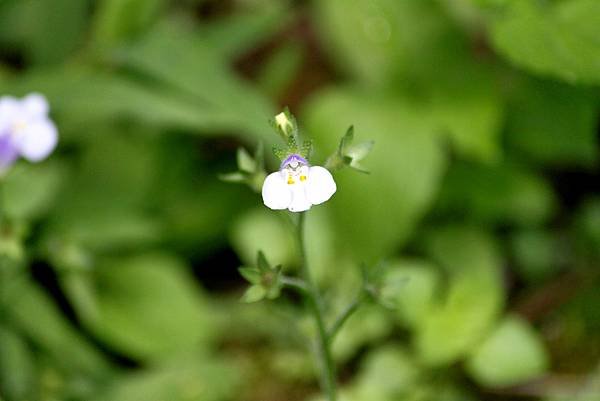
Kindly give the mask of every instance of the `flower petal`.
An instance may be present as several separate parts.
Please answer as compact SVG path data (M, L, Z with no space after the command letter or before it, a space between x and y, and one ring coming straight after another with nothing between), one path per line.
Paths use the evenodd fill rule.
M44 117L48 114L49 108L48 102L44 96L38 93L32 93L24 97L22 101L22 106L27 114L28 118L39 118Z
M55 125L48 119L43 119L29 123L21 134L16 139L16 144L22 156L28 160L34 162L40 161L48 156L55 149L58 139L58 134Z
M305 185L306 189L306 195L309 201L313 204L320 204L330 199L337 189L336 184L330 172L325 168L318 166L314 166L309 169L308 178Z
M267 176L263 184L262 191L262 196L264 204L271 209L278 210L287 209L290 205L292 201L292 194L290 188L286 183L280 172L274 172Z
M292 201L288 208L291 212L301 212L311 209L312 204L307 197L306 192L306 188L304 184L300 183L295 183L297 184L290 185L291 189L292 197Z
M20 102L15 98L11 96L4 96L0 98L0 130L10 128L15 118L19 116L22 112L22 108Z
M13 164L18 157L19 153L12 140L10 135L0 135L0 170L3 170Z

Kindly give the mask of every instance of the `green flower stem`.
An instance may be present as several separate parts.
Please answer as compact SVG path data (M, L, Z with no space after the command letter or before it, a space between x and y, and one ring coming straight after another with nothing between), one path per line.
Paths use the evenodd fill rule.
M331 344L339 331L351 315L354 314L361 304L363 300L363 290L342 312L337 318L332 326L328 332L328 337Z
M335 401L337 389L335 367L330 348L331 342L324 322L321 299L319 292L312 279L307 261L304 234L305 212L301 212L299 216L296 228L296 239L300 256L302 273L305 287L304 293L308 306L314 317L318 333L318 353L321 363L321 379L323 388L327 395L329 401Z

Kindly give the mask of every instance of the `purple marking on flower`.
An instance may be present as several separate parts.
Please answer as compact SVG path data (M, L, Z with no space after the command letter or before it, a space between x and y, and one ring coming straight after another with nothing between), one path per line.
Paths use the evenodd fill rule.
M11 139L9 135L4 133L0 135L0 170L4 169L12 165L18 157L18 152L12 143Z
M32 162L37 162L46 158L55 149L58 139L58 133L56 127L48 116L49 107L46 98L40 94L32 93L20 100L10 96L4 96L0 98L0 170L4 170L16 161L20 156Z
M281 163L280 170L284 168L294 162L308 166L309 164L307 160L301 156L297 154L293 154L289 156Z

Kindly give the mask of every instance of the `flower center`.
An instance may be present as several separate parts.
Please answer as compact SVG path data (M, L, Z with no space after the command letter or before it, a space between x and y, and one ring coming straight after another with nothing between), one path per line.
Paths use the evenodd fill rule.
M13 124L12 127L12 131L11 131L14 136L18 136L19 135L24 131L27 126L27 122L21 119L17 119Z
M308 178L308 166L301 162L296 160L292 160L292 161L285 165L282 171L287 178L287 185L293 185L299 182L305 182Z

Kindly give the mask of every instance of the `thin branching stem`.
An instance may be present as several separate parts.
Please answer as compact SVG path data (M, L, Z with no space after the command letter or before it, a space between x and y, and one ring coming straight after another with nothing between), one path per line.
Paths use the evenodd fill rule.
M324 391L327 395L328 401L336 401L337 388L335 367L330 348L331 342L324 322L322 306L320 294L312 279L307 260L305 243L304 239L305 211L299 214L296 230L296 237L301 263L302 274L306 288L304 292L308 307L314 317L317 328L318 340L317 339L318 355L321 365L321 380Z
M336 336L339 331L346 322L350 316L352 316L357 310L361 304L363 299L363 293L361 289L361 292L342 312L336 319L332 326L328 332L328 336L330 343L334 343L333 342Z

